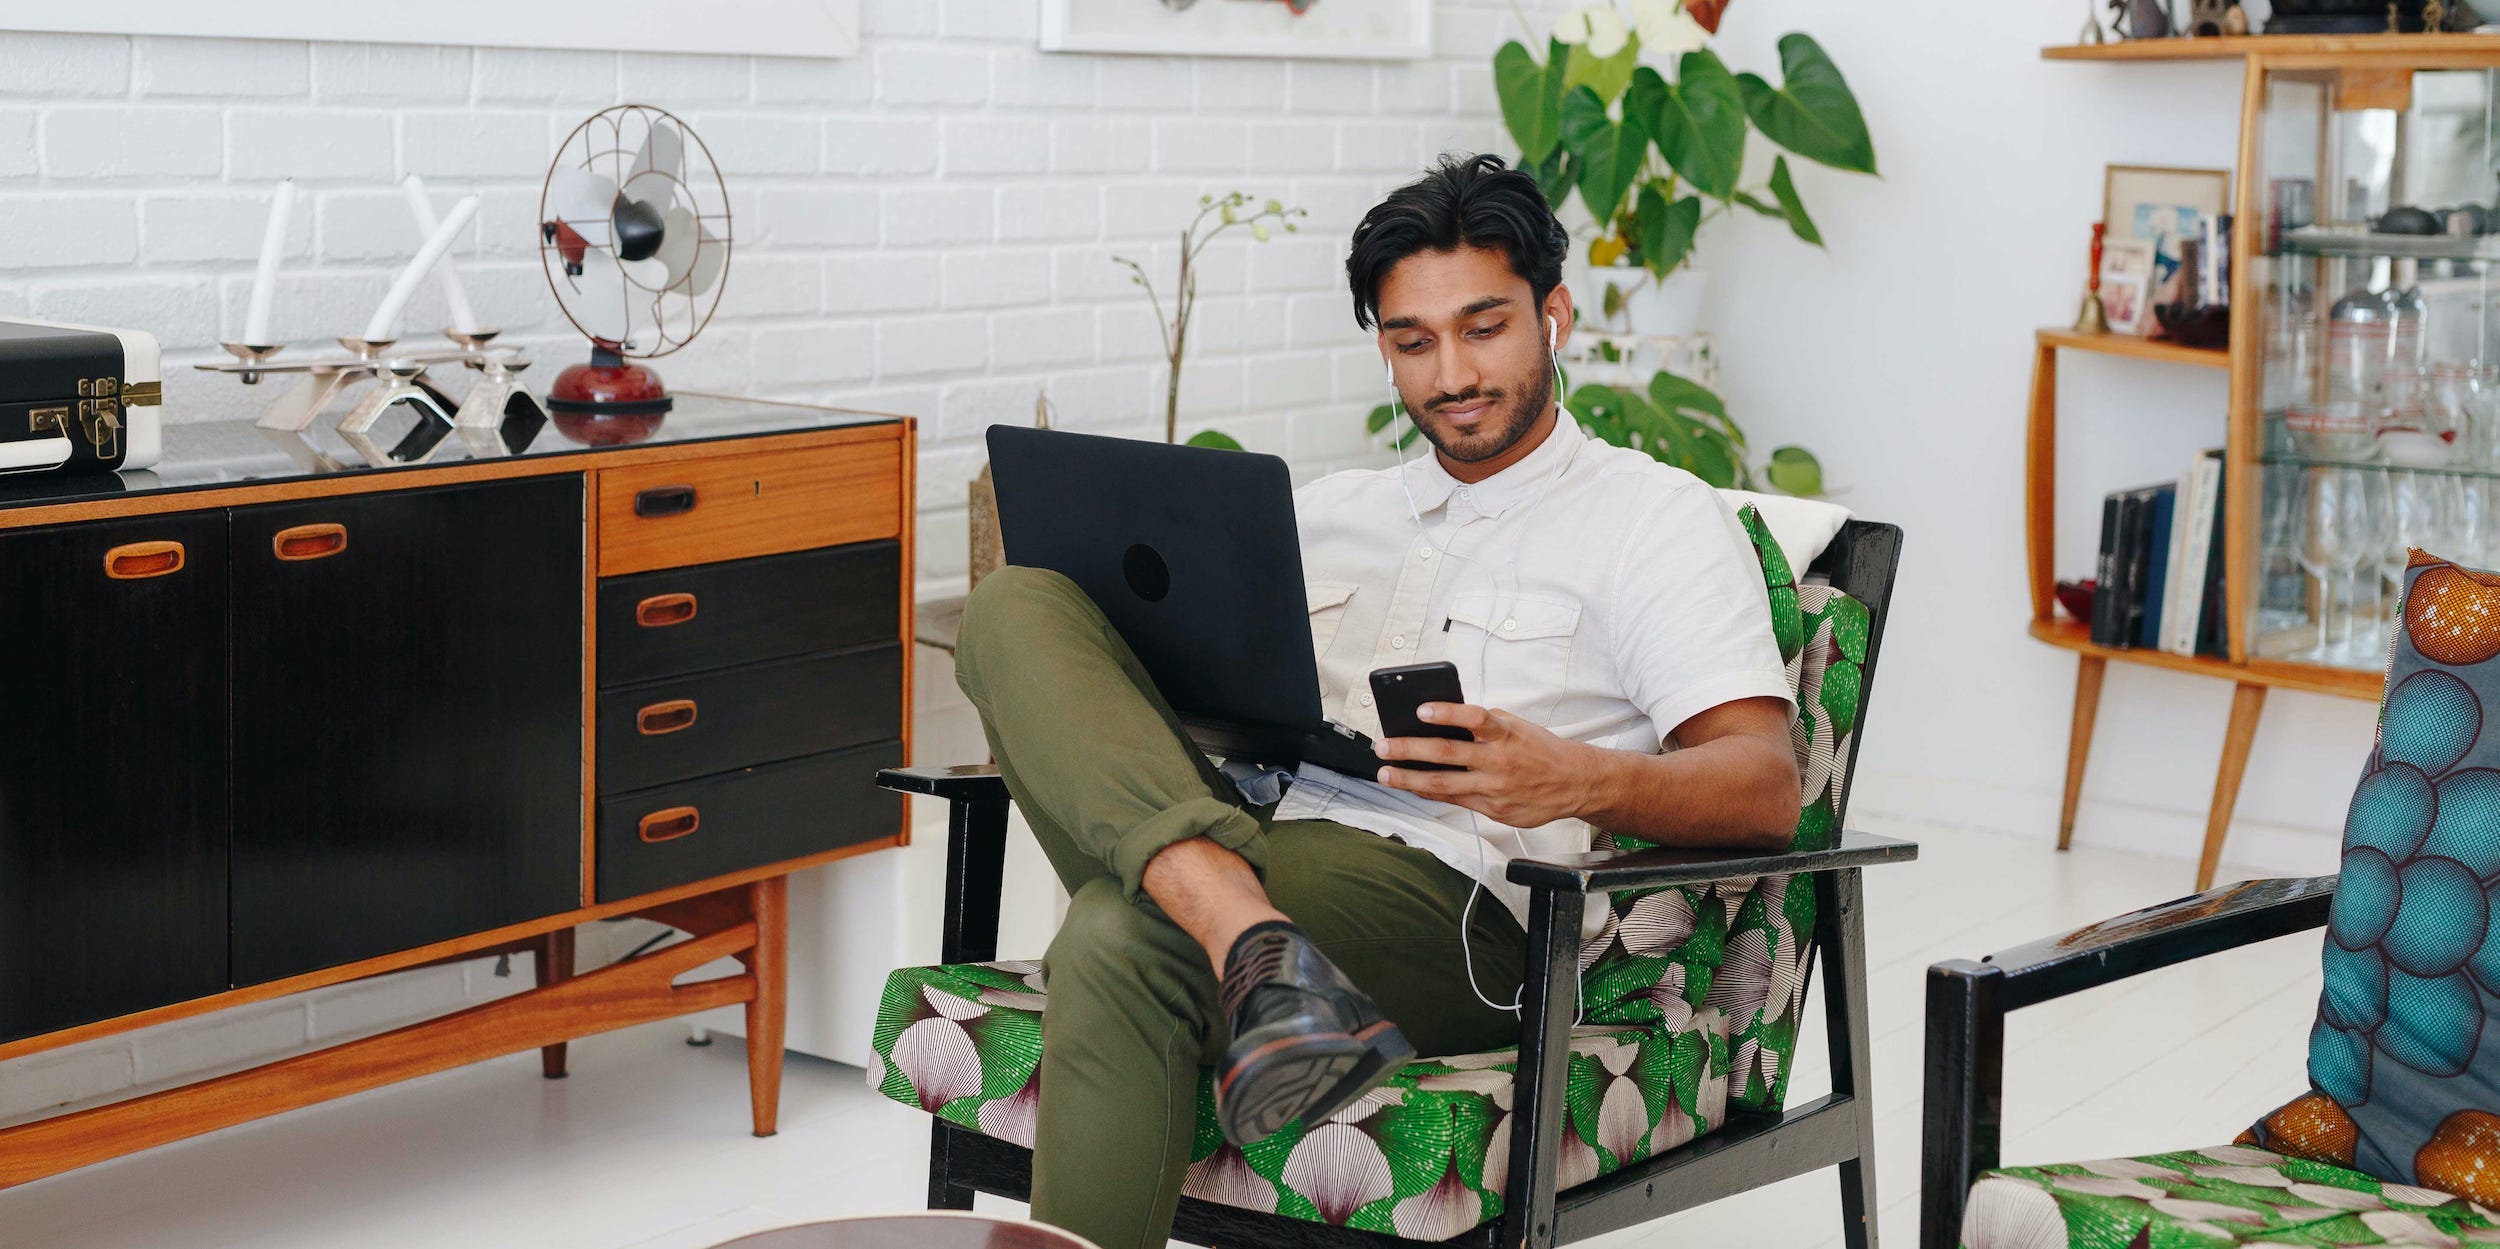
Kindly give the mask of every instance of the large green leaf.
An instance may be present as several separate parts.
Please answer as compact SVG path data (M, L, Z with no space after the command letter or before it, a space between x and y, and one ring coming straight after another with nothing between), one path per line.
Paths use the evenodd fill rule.
M1784 82L1778 89L1751 72L1738 77L1747 112L1766 137L1795 154L1852 172L1876 173L1876 155L1859 106L1836 66L1810 36L1794 32L1780 39Z
M1783 216L1796 236L1810 244L1820 247L1823 241L1800 199L1794 185L1790 170L1783 155L1775 160L1770 186Z
M1817 458L1810 451L1798 446L1784 446L1774 450L1764 472L1772 485L1783 492L1802 497L1817 497L1824 489L1822 469Z
M1738 486L1742 467L1736 452L1724 434L1679 413L1669 413L1666 418L1678 435L1678 443L1686 457L1680 465L1714 487L1723 489Z
M1236 451L1244 450L1243 445L1230 436L1218 430L1206 429L1194 434L1184 442L1187 446Z
M1746 99L1738 81L1714 53L1705 48L1683 56L1677 83L1665 93L1651 122L1662 154L1675 171L1703 193L1722 200L1734 195L1741 171L1747 127Z
M1684 261L1691 249L1702 213L1700 196L1690 194L1669 204L1658 191L1656 183L1643 187L1636 208L1641 263L1660 281Z
M1505 123L1520 146L1525 163L1542 164L1560 142L1560 103L1571 58L1569 45L1550 43L1548 59L1541 65L1523 45L1514 41L1505 44L1494 57L1495 84Z
M1561 104L1562 143L1579 164L1577 186L1590 213L1601 225L1611 222L1643 164L1649 141L1645 127L1636 120L1617 122L1608 117L1606 104L1590 87L1572 87Z
M1724 419L1726 415L1725 405L1716 394L1697 382L1662 369L1652 378L1648 391L1650 399L1661 408L1671 411L1694 410Z
M1639 39L1630 36L1619 52L1610 57L1598 58L1581 51L1569 58L1563 82L1564 91L1583 85L1589 86L1601 99L1610 103L1623 95L1638 63Z

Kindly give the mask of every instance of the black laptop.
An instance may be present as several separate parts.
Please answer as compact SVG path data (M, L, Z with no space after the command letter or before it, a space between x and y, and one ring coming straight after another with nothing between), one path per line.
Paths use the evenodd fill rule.
M1367 779L1381 766L1366 735L1325 720L1311 635L1290 478L1285 463L1276 456L1008 426L992 426L987 438L1006 562L1060 572L1084 590L1108 617L1201 748L1213 756L1284 766L1306 762Z

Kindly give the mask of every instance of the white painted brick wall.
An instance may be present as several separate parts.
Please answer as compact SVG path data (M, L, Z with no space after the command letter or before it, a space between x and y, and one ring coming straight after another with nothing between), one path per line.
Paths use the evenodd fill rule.
M1360 419L1378 399L1378 364L1341 290L1344 238L1363 210L1441 147L1504 149L1486 66L1514 25L1507 0L1441 0L1436 59L1395 64L1041 54L1035 0L867 0L862 53L840 60L0 34L0 311L149 328L165 341L170 421L247 417L268 394L191 370L240 329L270 183L291 175L301 187L274 324L280 338L309 343L359 328L416 241L392 182L420 174L441 202L475 191L484 203L460 258L480 314L551 363L584 352L545 291L532 228L546 159L588 111L631 99L688 116L731 184L738 248L719 312L701 339L661 365L672 384L874 408L922 417L920 571L927 594L960 588L965 556L964 490L989 423L1026 421L1044 386L1068 428L1159 435L1164 369L1152 316L1113 254L1146 262L1169 291L1177 233L1204 195L1238 190L1310 209L1304 233L1257 246L1238 234L1203 257L1200 308L1183 388L1183 433L1212 426L1293 460L1298 477L1377 459ZM436 1013L528 984L526 956L500 981L482 963L405 973L0 1064L0 1122L108 1099ZM583 964L617 956L653 929L640 923L585 928ZM412 328L444 319L430 282L407 314Z

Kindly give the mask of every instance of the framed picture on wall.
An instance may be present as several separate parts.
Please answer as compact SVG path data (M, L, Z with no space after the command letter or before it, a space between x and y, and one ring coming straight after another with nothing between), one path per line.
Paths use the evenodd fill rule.
M1432 54L1432 0L1041 0L1041 46L1045 51L1391 60L1424 58Z
M2125 240L2137 240L2151 245L2153 254L2148 293L2154 304L2171 300L2163 292L2178 280L2183 240L2198 239L2206 221L2229 211L2230 174L2228 170L2126 165L2110 165L2105 171L2104 214L2110 248Z

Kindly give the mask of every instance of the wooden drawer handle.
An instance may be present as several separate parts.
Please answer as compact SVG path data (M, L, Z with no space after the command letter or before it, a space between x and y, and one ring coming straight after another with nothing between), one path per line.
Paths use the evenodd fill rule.
M689 728L696 722L698 711L696 702L688 699L678 699L657 703L641 708L636 718L638 732L645 736L665 735Z
M278 532L271 542L277 559L293 562L325 558L343 552L347 546L347 533L343 525L335 523L317 523L291 527Z
M656 811L645 815L639 822L638 833L640 840L646 843L660 843L684 837L696 831L700 822L699 810L692 806L681 806Z
M652 628L665 627L684 623L696 617L698 606L696 595L679 592L656 595L640 600L634 612L636 622L640 627Z
M640 491L635 495L634 512L637 517L658 518L685 514L693 510L697 502L697 491L693 485L680 484L655 487Z
M105 554L104 565L109 578L117 580L145 579L167 575L182 570L186 561L186 551L182 542L166 540L131 543L114 547Z

